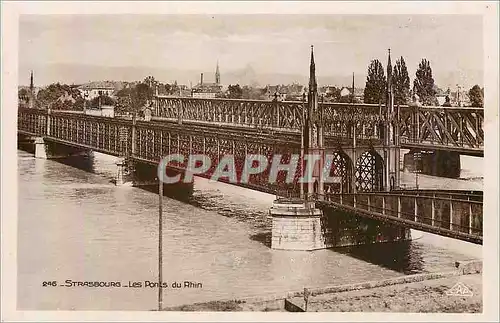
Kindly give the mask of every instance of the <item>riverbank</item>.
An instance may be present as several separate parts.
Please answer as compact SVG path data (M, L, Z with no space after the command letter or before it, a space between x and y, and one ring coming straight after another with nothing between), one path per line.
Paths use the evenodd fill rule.
M293 292L284 297L270 295L257 298L221 301L217 301L179 306L166 309L172 311L272 311L345 312L395 312L418 313L482 313L482 273L481 262L476 262L457 264L457 270L452 272L411 275L392 279L312 289L307 291L308 297L306 306L304 299L304 292Z
M482 313L482 274L469 275L443 278L432 280L360 290L343 292L334 294L325 294L316 296L309 299L307 310L309 312L393 312L420 313ZM295 299L300 305L304 302L300 299ZM453 289L456 293L448 295ZM459 285L462 289L458 288L452 289Z

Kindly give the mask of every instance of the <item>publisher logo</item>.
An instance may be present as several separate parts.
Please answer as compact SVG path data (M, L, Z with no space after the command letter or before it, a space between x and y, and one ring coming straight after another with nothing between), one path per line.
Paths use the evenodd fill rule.
M469 297L474 295L473 294L471 290L464 284L460 282L457 282L452 288L447 291L446 290L446 295L451 296L465 296Z

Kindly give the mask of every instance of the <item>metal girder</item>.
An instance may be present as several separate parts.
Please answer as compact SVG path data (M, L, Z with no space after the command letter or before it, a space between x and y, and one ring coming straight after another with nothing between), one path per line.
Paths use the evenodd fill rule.
M443 191L436 190L433 192L429 191L421 192L404 191L360 193L352 194L326 194L320 203L362 216L377 219L382 221L401 225L426 232L442 235L482 245L483 237L483 225L482 195L461 192Z
M434 144L452 151L455 147L462 151L476 154L477 149L484 150L484 134L483 130L484 110L480 108L424 107L399 106L399 112L387 115L385 106L370 104L327 103L320 102L319 106L322 113L324 134L333 140L352 139L352 127L356 127L356 139L383 140L383 122L393 122L399 126L401 145L427 145ZM249 100L183 98L157 96L157 116L170 120L179 120L204 123L236 125L258 128L274 128L284 131L299 131L304 123L304 102L299 101L289 102Z
M480 154L484 154L484 133L483 129L484 117L484 109L480 108L423 107L409 107L405 106L400 108L400 118L399 123L402 147L415 148L419 146L426 147L436 146L444 150L458 151L474 155Z

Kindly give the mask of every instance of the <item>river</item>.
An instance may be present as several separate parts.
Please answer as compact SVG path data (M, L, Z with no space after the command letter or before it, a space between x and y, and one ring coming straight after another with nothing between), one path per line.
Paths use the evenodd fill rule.
M18 286L17 297L19 310L149 310L157 308L157 288L145 287L145 281L157 280L157 250L158 196L146 189L116 186L111 182L115 173L115 158L96 153L93 159L83 162L69 159L61 161L35 159L32 154L18 149ZM203 179L195 178L193 195L182 199L164 196L163 279L168 283L189 281L202 284L200 288L164 288L164 307L220 299L236 298L320 286L380 279L415 273L449 270L453 268L454 260L481 258L481 246L413 231L414 240L409 242L303 252L271 250L267 244L270 232L270 220L266 217L274 196ZM444 179L421 175L419 179L420 187L454 187L462 189L482 189L482 168L477 158L462 156L462 179ZM107 281L120 282L120 288L65 287L66 281ZM402 174L403 183L414 183L414 174ZM137 288L125 288L129 281L143 284ZM46 281L56 281L59 286L42 286Z

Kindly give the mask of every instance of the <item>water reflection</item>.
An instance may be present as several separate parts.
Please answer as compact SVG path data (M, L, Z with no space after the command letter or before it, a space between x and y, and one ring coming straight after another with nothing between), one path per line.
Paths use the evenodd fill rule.
M181 202L187 203L195 206L199 206L198 205L197 201L193 198L194 186L192 183L177 183L173 184L169 184L163 185L163 196L171 198ZM159 193L159 189L158 185L155 184L151 185L144 185L138 186L138 188L157 195Z
M54 159L55 161L65 165L70 166L83 171L96 174L99 174L99 171L95 167L95 158L94 153L91 152L87 154L80 156L72 156L61 158Z
M335 252L346 254L352 257L378 265L396 271L406 274L414 274L423 272L425 266L422 247L417 241L400 241L398 242L391 242L379 244L374 244L359 246L354 246L338 248L335 248Z

